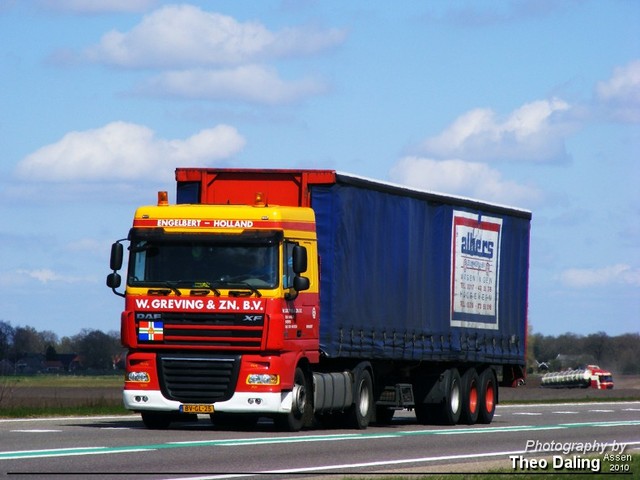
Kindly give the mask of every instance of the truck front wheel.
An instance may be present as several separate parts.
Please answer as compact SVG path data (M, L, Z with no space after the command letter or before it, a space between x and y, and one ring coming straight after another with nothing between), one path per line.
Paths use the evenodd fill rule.
M281 430L294 432L301 430L305 425L310 425L313 417L313 411L311 403L311 394L310 383L302 368L297 366L294 377L294 384L292 392L292 405L290 413L278 415L275 420L277 427Z

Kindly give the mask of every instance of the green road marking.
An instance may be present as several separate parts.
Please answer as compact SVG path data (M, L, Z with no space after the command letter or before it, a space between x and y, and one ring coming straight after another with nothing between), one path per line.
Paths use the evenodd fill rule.
M616 421L567 423L555 425L469 428L430 430L404 431L385 433L368 433L270 437L217 440L204 440L145 445L112 447L81 447L35 450L9 451L0 452L0 460L87 455L129 453L179 448L208 447L226 447L230 446L259 445L308 442L357 440L371 440L383 438L397 438L421 435L445 435L478 434L512 432L553 430L576 428L596 428L609 427L640 426L640 419L630 421Z

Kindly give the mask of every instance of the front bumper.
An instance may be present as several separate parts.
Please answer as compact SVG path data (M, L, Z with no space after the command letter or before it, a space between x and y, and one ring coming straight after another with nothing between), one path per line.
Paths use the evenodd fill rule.
M292 406L292 392L235 392L229 400L213 403L214 412L271 414L290 413ZM164 397L160 391L154 390L123 390L123 399L125 408L135 411L155 411L176 412L180 410L181 402L170 400Z

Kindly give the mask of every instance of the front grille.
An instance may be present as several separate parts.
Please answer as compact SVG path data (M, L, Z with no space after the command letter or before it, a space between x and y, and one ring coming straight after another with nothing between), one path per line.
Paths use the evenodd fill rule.
M241 313L204 313L160 312L158 313L136 315L136 324L137 332L140 332L140 322L152 315L155 322L162 322L163 330L163 336L161 344L172 347L187 346L215 347L219 350L231 350L254 351L260 350L264 325L264 314L257 315ZM153 340L153 344L157 346L159 343L156 336ZM141 344L146 343L142 339Z
M173 354L169 355L158 355L158 366L160 382L163 395L169 399L185 403L209 403L231 399L237 381L240 362L240 356L217 356Z

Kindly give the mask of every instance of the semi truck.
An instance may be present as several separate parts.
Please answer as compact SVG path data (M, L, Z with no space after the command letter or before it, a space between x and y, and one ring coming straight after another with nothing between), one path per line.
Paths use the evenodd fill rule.
M556 372L551 372L542 376L541 381L541 386L548 388L584 388L607 389L613 389L614 386L612 373L606 370L601 369L598 365L588 365L584 367Z
M127 350L123 396L125 408L140 413L146 428L168 428L171 422L209 415L214 425L250 425L267 416L286 432L330 424L364 430L371 422L390 423L396 410L410 410L421 424L490 424L499 398L498 385L513 386L524 378L527 320L530 211L462 197L430 192L329 170L177 168L176 204L169 204L167 192L158 192L157 204L137 208L128 236L112 244L107 286L124 298L121 326L121 341ZM124 291L119 271L127 260Z

